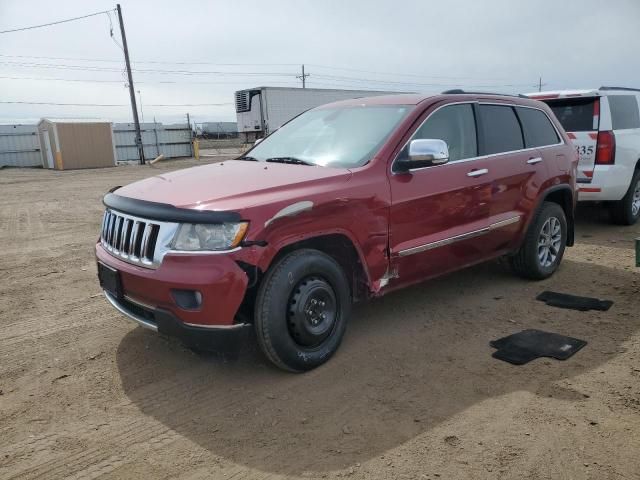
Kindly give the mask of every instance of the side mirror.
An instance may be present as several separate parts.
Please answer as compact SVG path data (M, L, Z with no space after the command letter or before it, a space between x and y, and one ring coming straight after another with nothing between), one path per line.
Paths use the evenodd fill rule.
M408 171L413 169L445 164L449 161L449 153L447 144L443 140L435 139L416 139L409 142L407 156L398 160L396 163L398 171Z

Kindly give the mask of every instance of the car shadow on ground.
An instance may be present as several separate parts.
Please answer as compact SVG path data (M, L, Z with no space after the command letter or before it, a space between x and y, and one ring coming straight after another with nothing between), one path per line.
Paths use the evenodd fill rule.
M579 205L576 211L576 243L597 246L604 246L612 248L625 248L634 249L634 239L640 236L640 223L632 226L616 225L612 221L609 209L604 204L586 204Z
M304 375L285 374L270 366L250 342L235 360L193 354L178 344L138 328L125 335L117 351L117 362L125 394L144 413L213 453L230 461L266 472L285 474L330 471L362 463L419 436L466 409L487 400L521 390L572 402L585 402L584 392L560 385L561 381L589 371L611 360L638 327L631 316L622 324L617 313L633 310L633 304L620 292L611 312L586 313L554 309L534 300L537 293L549 287L584 295L590 292L571 291L570 280L582 274L607 284L628 284L632 273L584 263L565 261L558 275L539 284L515 279L498 263L486 264L412 287L357 307L340 351L326 365ZM492 358L488 341L527 328L539 328L585 339L590 344L566 362L541 358L519 368Z

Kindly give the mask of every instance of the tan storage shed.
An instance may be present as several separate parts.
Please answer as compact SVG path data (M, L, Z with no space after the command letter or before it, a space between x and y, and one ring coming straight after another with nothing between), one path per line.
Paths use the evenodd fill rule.
M43 161L43 167L61 170L91 168L112 167L116 165L116 158L112 124L108 122L59 121L47 119L42 119L38 125Z

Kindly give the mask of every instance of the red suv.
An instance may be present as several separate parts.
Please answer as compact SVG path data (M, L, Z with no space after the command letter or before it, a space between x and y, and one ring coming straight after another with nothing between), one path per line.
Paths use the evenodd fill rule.
M547 105L527 98L450 91L438 96L396 95L342 101L309 110L280 128L238 159L159 175L115 190L103 197L106 208L100 238L96 246L99 278L107 299L114 307L143 326L179 338L195 350L223 346L247 328L254 328L262 350L274 364L289 371L307 371L329 360L342 340L353 302L380 295L458 269L506 255L517 274L534 279L548 278L559 266L566 245L572 245L578 155Z

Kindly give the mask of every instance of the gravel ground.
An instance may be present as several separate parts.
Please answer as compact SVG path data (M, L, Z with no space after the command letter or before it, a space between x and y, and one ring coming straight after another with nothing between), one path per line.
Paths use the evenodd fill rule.
M158 167L136 166L96 170L60 172L32 169L5 169L0 172L0 478L332 478L348 476L359 479L640 479L640 271L634 267L633 239L640 236L640 227L616 227L607 223L606 211L593 207L579 211L578 244L569 250L560 271L552 279L536 283L515 279L501 262L493 262L425 283L357 307L340 351L327 365L305 375L286 374L271 367L249 341L235 359L196 355L176 342L136 327L107 304L98 288L93 250L102 214L101 195L110 188L168 170L196 164L191 160L161 162ZM541 358L519 368L493 359L488 341L527 328L538 328L586 339L590 344L566 362ZM610 299L616 303L609 312L580 312L555 309L533 299L545 289Z

